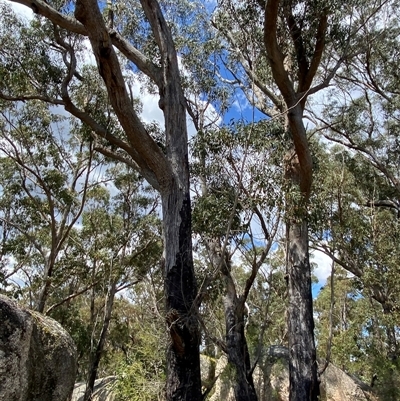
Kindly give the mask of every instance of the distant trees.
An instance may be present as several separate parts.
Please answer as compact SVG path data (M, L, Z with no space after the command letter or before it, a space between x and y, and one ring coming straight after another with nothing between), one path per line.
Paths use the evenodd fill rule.
M266 192L272 193L279 192L280 169L278 165L265 166L261 160L272 158L283 151L277 139L276 127L271 124L261 122L253 125L237 124L221 129L211 129L199 132L194 143L192 164L194 187L198 194L194 199L193 226L194 232L200 235L205 261L209 266L209 271L205 271L200 297L208 297L209 292L214 294L215 288L223 287L223 295L220 301L224 308L225 330L223 337L213 335L208 332L208 325L214 326L208 317L203 317L207 320L205 335L208 341L212 341L226 353L228 361L234 370L235 382L234 392L237 400L257 400L257 395L252 376L260 355L252 362L246 335L246 320L249 316L248 300L258 274L278 237L277 233L280 227L281 211L281 202L270 202L263 197ZM238 254L243 255L243 265L235 269L234 260ZM262 347L263 329L257 331L259 336L257 348ZM218 285L214 286L213 282L217 278ZM238 276L242 282L238 284Z
M214 357L225 351L234 373L236 400L257 400L252 374L267 344L277 343L290 346L290 400L317 400L319 395L315 339L318 335L319 356L337 362L356 373L356 363L372 373L371 356L386 355L391 364L382 363L380 372L389 382L390 368L398 365L398 220L399 212L398 73L399 26L395 18L396 2L358 4L269 0L244 2L221 1L212 12L198 3L185 1L159 2L152 0L99 3L93 0L79 0L75 3L18 0L37 14L29 23L19 20L6 5L1 4L0 47L0 161L1 285L11 295L27 299L31 306L56 318L72 332L81 353L80 376L88 380L87 400L98 372L124 370L132 383L122 382L119 391L123 398L138 397L134 385L154 380L154 389L145 390L146 397L161 397L160 381L166 379L167 400L202 400L213 388L212 368L202 391L199 350ZM309 246L332 258L332 277L317 299L314 319L311 289L312 273ZM164 117L164 124L145 122L141 115L144 92L152 96L155 111ZM252 107L252 111L240 121L232 111L236 107ZM150 355L153 347L158 353L162 345L169 349L165 357ZM189 138L186 123L188 118L196 132ZM117 299L121 292L135 300ZM162 315L168 339L163 336ZM156 215L162 211L161 227ZM146 316L145 303L152 303ZM193 238L196 254L193 261Z
M185 102L181 85L176 49L168 26L158 3L152 0L142 2L139 9L134 7L141 19L131 21L143 27L149 27L146 31L151 39L151 49L134 47L135 38L124 37L114 30L111 21L107 24L97 1L79 1L71 8L54 3L50 4L40 1L24 4L45 19L39 19L29 28L20 23L14 26L15 18L5 11L3 30L20 28L3 49L1 57L4 79L0 90L2 99L24 101L35 99L61 106L86 125L89 134L98 144L98 151L134 166L142 175L161 194L163 215L165 298L166 302L166 320L172 338L168 360L167 398L177 400L189 399L201 400L199 349L199 328L193 308L197 291L193 267L191 237L191 211L189 189L189 175ZM126 62L141 71L155 86L159 95L159 106L165 117L164 148L160 147L152 137L139 117L128 89L123 67L118 58L123 55ZM85 79L79 57L84 36L89 41L91 51L95 57L98 72L102 82L89 86L90 78ZM19 35L33 52L7 53L6 48L15 48L13 41ZM112 10L115 17L114 22L129 22L119 18L118 10ZM39 52L43 63L36 64L32 56ZM154 51L155 59L146 54L147 50ZM45 85L40 83L45 77L51 78ZM47 74L50 69L55 74Z
M316 358L314 345L310 263L308 250L309 230L308 208L312 205L312 193L320 184L313 181L315 166L312 151L312 145L304 121L308 101L311 96L329 87L337 74L341 75L354 60L362 60L366 52L367 69L365 85L377 86L377 66L371 67L377 54L373 41L383 33L379 30L370 33L370 27L377 26L377 20L385 19L391 4L371 3L361 9L356 3L346 3L345 7L338 3L330 3L269 0L246 3L223 1L224 8L216 11L213 22L230 51L221 55L221 60L232 76L230 83L241 89L250 103L271 119L280 120L287 131L286 142L290 147L284 161L287 181L286 199L287 249L287 274L289 294L288 319L289 325L290 369L290 396L292 400L317 399L319 395ZM379 50L385 46L376 46Z
M0 144L2 180L1 212L3 273L3 283L9 295L26 299L31 307L56 318L76 336L83 371L88 369L88 385L86 398L90 398L100 361L103 355L115 298L118 293L143 280L149 270L157 266L161 253L161 234L159 224L154 212L157 204L156 198L144 186L141 178L126 166L113 166L94 153L92 141L85 139L79 131L80 126L71 126L65 118L53 113L42 104L35 102L13 109L4 110ZM69 310L79 305L81 309L87 301L88 322L83 323L84 333L79 334ZM84 367L84 361L90 365Z
M14 282L14 293L29 291L30 306L43 313L55 288L65 272L59 262L70 246L75 227L82 215L88 190L91 184L91 175L100 163L93 158L93 145L72 132L68 132L68 124L63 117L51 113L46 106L38 102L1 109L2 121L0 129L1 142L0 147L1 157L0 162L2 191L0 200L1 204L2 247L3 269L3 273L5 281L17 273L24 283ZM59 125L64 125L66 132Z

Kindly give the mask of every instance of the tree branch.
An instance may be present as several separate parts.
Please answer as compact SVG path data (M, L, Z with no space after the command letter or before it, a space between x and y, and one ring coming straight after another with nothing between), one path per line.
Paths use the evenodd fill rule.
M288 107L290 107L296 103L296 99L294 89L291 81L284 67L284 57L279 47L277 40L277 31L278 11L281 0L268 0L265 5L264 28L264 43L274 79L286 102Z
M325 48L325 38L327 27L327 13L328 12L324 11L320 18L316 35L316 42L314 51L312 59L310 65L306 74L303 78L302 84L299 88L301 92L307 91L311 86L313 80L316 74L321 61L322 56Z
M117 56L112 46L111 39L96 0L78 0L76 5L75 14L76 18L86 27L93 51L95 55L99 72L105 83L111 104L118 118L131 146L135 151L135 160L143 172L147 173L146 180L148 175L155 176L158 183L159 188L168 190L172 179L172 174L170 166L161 150L146 130L132 107L131 102L120 67Z
M55 24L66 30L85 36L88 36L88 32L85 26L74 18L63 14L59 12L52 7L44 0L9 0L11 1L25 6L31 9L35 14L39 14L47 18ZM126 57L131 61L145 74L159 85L161 78L161 70L137 49L134 47L118 33L114 30L106 28L110 35L113 45Z

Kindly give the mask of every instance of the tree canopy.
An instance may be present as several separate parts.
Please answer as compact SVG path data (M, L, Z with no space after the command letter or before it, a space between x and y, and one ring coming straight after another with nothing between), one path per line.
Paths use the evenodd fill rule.
M277 0L200 2L180 0L107 1L81 0L74 2L20 0L0 3L0 291L58 320L73 336L79 352L78 378L88 383L84 401L91 399L95 378L117 374L117 391L122 400L202 400L212 396L216 379L215 364L226 353L236 401L254 401L263 397L253 377L257 367L265 368L270 346L289 347L290 400L319 400L319 377L330 362L365 381L381 400L398 400L399 374L399 218L400 214L399 143L399 23L396 14L398 1L336 2ZM15 2L33 11L28 19L13 10ZM312 253L324 260L324 266L315 266ZM209 368L201 368L200 357L209 360Z

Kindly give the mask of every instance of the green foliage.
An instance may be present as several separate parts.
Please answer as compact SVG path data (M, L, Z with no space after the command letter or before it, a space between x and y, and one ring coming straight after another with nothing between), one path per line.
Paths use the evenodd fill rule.
M332 318L332 348L331 361L346 371L359 377L366 383L370 383L374 375L378 376L374 387L383 400L396 400L399 396L398 388L399 378L398 371L399 367L397 359L392 358L391 349L392 345L391 332L394 328L395 323L388 315L384 313L380 304L368 297L368 291L360 291L358 280L350 277L341 268L335 273L334 286L334 293L335 301ZM331 294L330 283L322 289L315 303L315 312L317 316L317 333L319 354L322 358L326 355L329 327L329 306Z
M49 49L47 38L50 31L43 29L46 23L41 24L40 20L34 20L30 23L24 22L17 18L7 3L0 4L0 12L2 16L2 21L0 31L0 77L2 77L0 84L0 92L13 96L33 92L37 92L45 96L51 97L56 95L57 91L53 86L61 83L63 78L62 57L61 53L55 48ZM18 48L18 53L14 50ZM13 31L12 35L8 34Z
M85 378L96 341L101 332L107 294L116 285L117 295L99 373L119 375L118 390L120 400L154 400L162 397L165 374L165 334L156 311L163 303L160 264L162 245L157 199L136 171L93 154L93 148L114 152L123 161L130 153L107 142L105 133L121 140L125 135L109 101L109 95L95 66L89 65L83 37L54 27L43 17L23 22L3 2L0 6L0 225L1 231L0 290L34 307L47 281L46 311L68 329L76 342L80 360L79 378ZM334 257L344 270L336 268L333 322L332 362L369 382L374 373L378 376L376 387L383 400L399 399L399 262L400 257L399 190L399 27L396 1L383 4L313 0L308 2L284 0L279 8L278 39L290 80L298 91L300 70L312 62L318 39L318 26L326 14L328 23L323 58L313 84L324 83L333 71L339 73L321 106L316 107L311 120L317 125L310 140L314 161L314 188L306 211L313 245ZM261 214L269 230L278 221L285 206L287 218L302 218L306 209L301 194L284 180L284 163L290 143L284 120L286 112L264 48L263 1L234 2L223 0L210 16L209 5L187 0L160 1L178 50L187 105L198 133L191 140L191 172L193 195L193 230L197 237L227 239L227 252L241 251L243 257L232 264L230 272L239 295L245 287L254 259L262 253L265 232L258 239L253 230ZM261 344L287 344L286 311L285 251L280 243L262 264L247 300L246 333L251 356L259 356ZM118 0L103 7L105 18L114 11L114 29L159 67L162 58L139 2ZM215 275L205 294L200 312L206 327L204 347L211 356L218 356L207 334L220 339L224 334L223 277ZM57 105L66 99L62 86L73 57L60 42L73 47L78 66L68 86L68 97L79 109L104 129L98 136L89 125L61 116ZM223 114L237 97L239 87L248 101L270 118L258 122L253 112L250 123L234 120L225 125L213 111ZM328 340L330 289L328 283L316 299L318 353L324 357ZM119 54L128 89L138 84L155 95L159 89ZM210 274L207 256L199 240L196 266L200 284ZM153 122L145 126L164 152L167 146L161 124ZM73 12L73 4L53 1L49 3L69 15ZM131 93L132 108L139 113L142 108L139 100ZM32 100L11 103L5 99L21 99L25 96ZM322 131L327 138L322 143L317 136ZM338 70L333 70L338 60L344 60ZM295 40L297 26L302 38Z
M228 236L237 234L241 231L240 205L238 205L234 189L226 185L225 187L215 188L211 189L206 196L199 197L194 204L192 219L194 232L199 233L206 234L212 237L222 237L226 236L229 222L230 222Z
M136 306L130 306L129 320L129 326L125 323L125 329L129 329L125 332L125 338L121 335L125 331L121 331L121 326L115 326L111 333L111 338L116 338L118 330L119 344L124 348L124 355L116 367L116 370L118 379L116 388L117 398L122 401L151 401L163 399L165 376L165 354L166 340L164 331L162 328L162 320L150 311L145 309L149 300L144 292L140 296L140 291L138 294L140 301L136 302Z
M285 149L281 145L280 136L283 132L281 125L274 122L262 121L254 124L234 123L218 130L212 130L200 131L194 141L192 151L194 159L192 165L192 175L197 191L201 193L193 201L193 226L196 233L220 237L225 236L229 227L228 237L245 233L248 228L246 220L250 218L255 207L259 208L265 213L266 221L273 220L279 214L278 210L282 207L283 203L279 183L282 179L282 155Z

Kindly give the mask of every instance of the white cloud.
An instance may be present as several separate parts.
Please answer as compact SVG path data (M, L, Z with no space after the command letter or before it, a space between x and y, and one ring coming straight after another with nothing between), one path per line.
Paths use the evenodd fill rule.
M330 276L331 272L331 268L332 262L330 258L326 255L323 253L319 251L312 251L310 257L311 255L311 262L317 265L318 266L314 269L313 274L317 277L318 281L321 285L325 284L328 277Z
M10 5L16 14L27 20L31 20L34 18L34 14L32 10L28 7L17 3L6 0L0 0L0 2Z
M154 121L158 122L162 126L164 126L164 116L162 110L158 107L159 97L160 96L151 94L145 92L139 95L143 106L141 116L145 123L149 123Z

